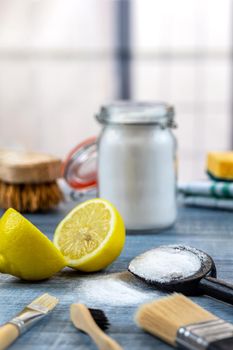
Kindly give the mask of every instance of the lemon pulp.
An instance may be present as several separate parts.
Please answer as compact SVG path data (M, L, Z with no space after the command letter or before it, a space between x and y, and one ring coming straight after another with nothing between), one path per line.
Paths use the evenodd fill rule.
M72 267L85 271L96 271L109 265L120 253L124 245L125 237L125 230L123 221L119 213L113 205L107 201L102 199L92 199L81 204L72 210L58 226L55 232L54 241L55 246L59 249L66 259L68 265Z

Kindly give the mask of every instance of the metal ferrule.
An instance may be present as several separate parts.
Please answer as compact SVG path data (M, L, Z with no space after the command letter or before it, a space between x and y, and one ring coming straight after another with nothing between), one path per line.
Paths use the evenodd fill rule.
M233 325L220 319L219 319L193 324L180 328L177 333L176 341L177 345L179 345L185 348L192 350L205 350L212 343L220 340L229 338L233 337Z
M35 323L46 315L47 314L41 311L31 309L26 307L25 309L21 311L18 315L11 320L12 321L6 322L15 325L18 329L20 334L24 333L26 331L34 325Z

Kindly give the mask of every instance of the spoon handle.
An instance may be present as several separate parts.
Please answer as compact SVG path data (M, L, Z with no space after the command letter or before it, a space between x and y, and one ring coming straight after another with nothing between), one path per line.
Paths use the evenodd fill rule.
M216 278L210 277L206 277L202 279L201 279L199 283L200 290L205 294L210 296L228 303L233 305L233 284L224 281Z

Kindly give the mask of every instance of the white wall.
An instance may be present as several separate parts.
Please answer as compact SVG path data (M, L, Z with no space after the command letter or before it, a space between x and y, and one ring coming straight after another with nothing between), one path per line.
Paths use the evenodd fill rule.
M134 4L133 27L134 54L135 60L133 65L134 77L134 95L136 99L153 99L169 101L175 105L178 125L177 134L179 145L180 180L200 178L205 176L205 163L207 151L224 150L231 149L233 136L232 117L232 49L233 27L232 21L233 7L232 0L135 0Z
M102 104L113 99L116 94L116 69L113 56L114 44L114 12L116 0L0 0L0 147L16 147L51 152L63 157L75 144L87 137L98 133L99 129L94 119L94 115ZM180 179L190 179L204 176L205 158L208 150L230 149L232 134L232 119L231 115L232 95L231 51L232 47L232 0L131 0L132 11L133 55L132 71L133 75L133 98L141 100L164 100L174 104L177 112L179 148Z
M113 14L111 1L103 0L34 0L0 0L0 136L0 147L8 146L47 151L63 156L78 142L84 138L98 132L98 127L94 119L94 115L105 101L113 98L114 88L112 82L114 71L114 64L112 59L113 35Z

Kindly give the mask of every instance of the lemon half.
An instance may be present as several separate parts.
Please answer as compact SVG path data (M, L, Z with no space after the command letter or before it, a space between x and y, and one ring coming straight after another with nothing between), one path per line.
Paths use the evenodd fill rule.
M26 280L42 280L50 277L62 269L66 265L66 261L60 252L46 236L36 227L29 221L14 209L10 208L5 212L0 221L0 272L11 274Z
M81 204L76 207L63 219L55 230L54 241L55 246L59 249L65 258L68 266L82 271L91 272L103 269L115 260L120 254L123 248L125 241L125 229L123 219L115 207L109 202L103 199L92 199Z

